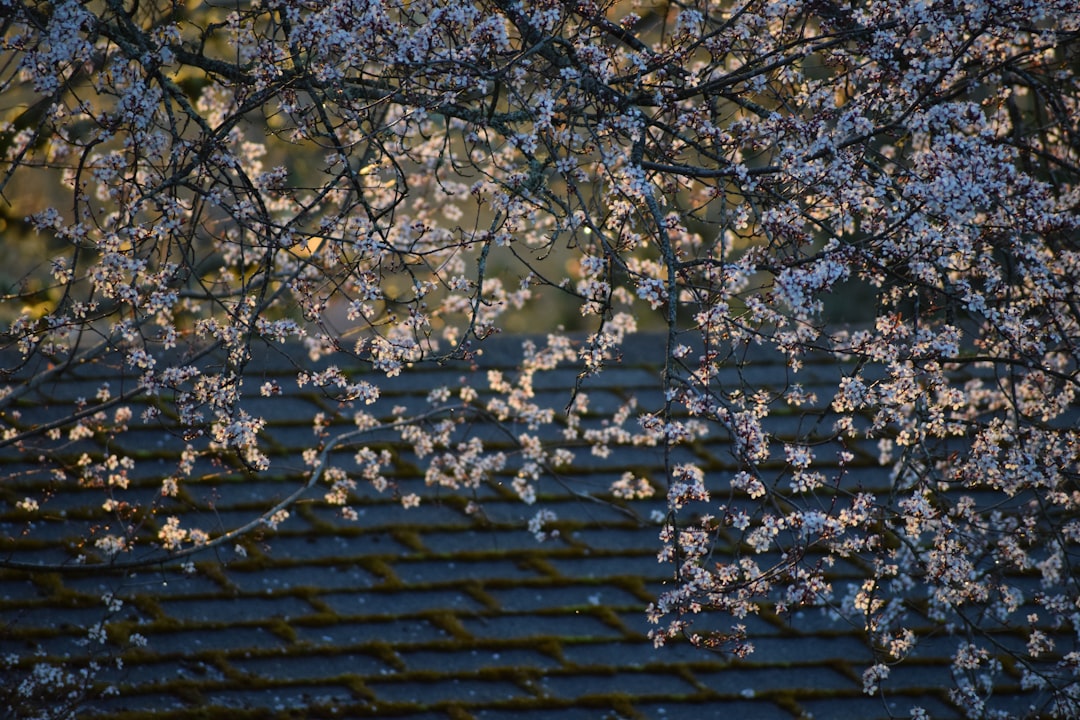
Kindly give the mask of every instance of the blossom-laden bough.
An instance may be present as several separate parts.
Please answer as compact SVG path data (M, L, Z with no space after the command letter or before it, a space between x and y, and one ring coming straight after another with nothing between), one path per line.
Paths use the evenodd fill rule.
M3 217L11 261L4 273L3 444L40 457L53 483L101 487L111 522L97 526L78 557L119 566L234 540L164 518L124 497L140 459L120 453L64 455L82 439L123 436L139 409L143 423L166 417L184 429L184 457L161 488L171 498L218 457L257 475L271 465L254 400L277 397L282 387L245 376L253 356L301 342L320 371L298 363L297 378L352 408L358 427L310 452L310 479L346 510L357 480L386 488L385 453L364 443L366 430L394 430L428 465L426 481L464 492L507 472L523 501L535 500L534 481L583 453L637 441L673 450L702 436L730 438L735 471L719 474L669 456L660 557L673 563L677 584L652 606L657 645L681 635L742 654L752 650L738 618L819 605L862 625L877 659L864 678L867 693L884 692L890 667L916 648L925 620L957 634L953 699L972 717L992 716L991 680L1003 651L1052 716L1077 716L1080 652L1054 644L1044 628L1080 628L1076 566L1080 459L1076 399L1080 336L1080 106L1080 16L1074 0L571 1L553 0L271 0L243 3L0 0ZM547 342L528 346L520 371L436 397L419 416L379 411L380 383L428 362L475 359L489 336L553 319ZM628 404L608 426L586 427L589 384L642 329L660 330L667 348L656 402ZM795 412L809 400L797 373L810 356L826 356L840 368L828 418L809 434L779 439L769 428L770 415ZM64 373L109 367L116 381L34 423L20 422L19 401ZM786 357L791 383L730 385L728 371L760 346ZM888 492L863 489L844 468L865 438L880 442L880 463L894 470ZM561 362L581 369L564 408L537 405L531 379ZM513 440L512 460L466 432L479 415L492 420ZM866 568L861 587L832 588L827 567L842 559ZM619 500L650 493L647 480L625 476L610 491ZM731 632L697 632L695 616L733 615ZM48 510L49 494L16 499L29 520ZM331 467L329 449L350 446L356 464ZM273 524L289 509L275 498L260 521ZM1023 648L999 642L1005 628L1026 634ZM369 367L361 382L335 368Z

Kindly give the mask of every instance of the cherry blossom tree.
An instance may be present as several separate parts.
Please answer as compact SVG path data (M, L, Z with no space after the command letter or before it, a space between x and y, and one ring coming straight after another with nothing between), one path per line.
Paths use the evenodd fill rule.
M667 492L657 549L677 581L650 609L657 646L679 637L741 655L752 651L741 617L821 606L864 627L876 660L863 677L867 693L880 693L891 668L918 645L917 616L956 633L952 699L971 717L995 716L990 689L1000 667L997 628L1017 629L1026 641L1010 652L1027 688L1044 690L1047 714L1075 718L1080 706L1080 651L1055 644L1045 628L1080 628L1077 556L1080 539L1080 444L1076 408L1080 347L1080 13L1074 0L619 0L266 0L230 3L1 0L0 172L6 233L34 238L38 260L3 289L2 445L40 454L52 482L97 488L113 520L88 537L77 561L118 566L185 557L286 517L291 502L316 486L347 515L357 482L392 492L387 455L364 444L372 431L392 431L427 462L425 482L464 492L508 472L523 503L534 502L536 481L582 454L634 442L672 449L665 478L624 477L609 490L616 500ZM199 474L205 458L228 458L255 475L271 466L254 401L282 391L244 376L253 356L298 344L306 349L295 380L341 402L356 428L335 434L320 417L321 441L307 456L309 482L246 525L213 534L124 499L139 459L118 453L65 459L62 448L88 436L122 436L136 413L173 416L186 432L184 456L160 487L168 499ZM558 302L572 313L525 344L519 371L432 396L420 415L383 409L379 382L425 363L476 359L490 335L519 328L522 313ZM663 334L666 358L655 404L629 403L600 430L587 425L589 383L646 329ZM29 428L14 408L37 385L88 364L114 369L117 380ZM810 403L798 371L820 356L839 368L827 416L802 435L780 438L768 421ZM762 348L785 357L790 375L781 386L729 385L728 371ZM718 474L677 458L676 449L701 437L730 438L738 471ZM893 475L889 492L867 491L848 470L855 441L870 438ZM581 369L563 408L538 405L532 380L560 364ZM495 450L463 431L478 416L504 427L516 450ZM866 568L862 587L832 587L827 568L840 560ZM730 616L730 632L698 631L695 618ZM18 502L30 520L48 505L46 494ZM553 513L540 507L530 528L542 537ZM1034 578L1041 590L1026 595L1011 577ZM330 463L340 449L356 452L353 466ZM369 368L360 380L340 368Z

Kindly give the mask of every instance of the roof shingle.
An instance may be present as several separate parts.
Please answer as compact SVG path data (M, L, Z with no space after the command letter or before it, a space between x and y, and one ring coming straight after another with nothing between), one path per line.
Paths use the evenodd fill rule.
M648 518L663 501L621 502L606 492L624 470L647 477L662 491L664 459L656 447L616 447L607 458L581 454L559 482L547 477L538 486L538 506L556 509L558 537L541 544L522 528L533 512L496 482L476 489L484 511L469 514L466 498L424 485L419 459L388 434L368 438L373 446L394 448L393 478L401 491L421 494L421 506L405 511L397 498L361 485L353 495L359 520L348 522L311 491L277 529L262 528L232 547L204 553L184 572L171 562L115 573L100 565L55 572L0 569L0 646L11 688L39 662L78 669L95 656L101 658L94 687L112 686L117 693L91 699L79 712L84 718L316 716L559 720L606 717L666 719L732 716L766 719L906 716L910 705L922 705L936 718L959 717L941 687L957 638L927 643L886 681L891 705L863 693L861 673L871 657L860 628L818 609L745 618L756 652L740 661L681 644L655 649L646 637L645 606L671 578L671 566L657 563L658 526ZM212 532L249 521L273 498L283 497L306 481L300 453L314 443L310 421L315 412L335 413L333 403L293 385L284 398L265 403L273 470L256 480L236 468L220 467L213 481L188 484L178 499L160 499L160 481L171 471L184 442L159 421L135 424L118 445L140 457L129 497L160 504L161 513ZM7 562L46 563L67 562L81 532L106 519L90 491L56 485L48 502L55 521L27 528L12 503L44 482L33 459L10 451L2 456L5 503L0 513L1 554ZM595 423L629 397L655 393L657 366L644 354L624 357L621 367L588 384ZM452 366L386 382L380 407L400 404L422 409L427 392L474 370ZM50 397L87 395L103 378L49 382L19 403L21 428L51 421ZM679 450L718 477L734 464L722 436ZM866 487L888 486L888 471L869 461L876 449L862 448L865 459L846 481ZM825 411L811 409L779 418L774 433L806 431ZM789 378L782 361L764 356L742 370L779 383ZM290 365L268 354L249 373L286 382ZM566 394L577 372L567 368L546 374L537 389ZM860 578L857 563L837 563L828 574L837 589ZM798 377L808 389L838 371L831 365L809 365ZM513 352L497 344L483 362L508 368ZM82 645L87 629L103 621L106 641ZM110 612L101 601L106 593L124 602ZM64 452L77 454L101 439L70 445ZM1007 672L1005 692L1019 692L1018 679ZM146 638L145 647L129 646L135 633ZM161 518L144 517L151 531Z

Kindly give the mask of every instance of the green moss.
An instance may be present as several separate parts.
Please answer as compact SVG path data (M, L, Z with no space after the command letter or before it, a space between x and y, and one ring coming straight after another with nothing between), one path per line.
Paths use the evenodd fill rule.
M332 524L322 519L319 515L314 512L315 503L309 502L298 502L290 508L291 512L311 525L320 533L332 533L337 530Z
M217 584L223 589L233 593L237 593L237 587L225 574L222 564L215 560L207 560L195 563L196 570L204 576Z
M635 700L640 700L625 693L609 693L602 695L590 695L579 698L578 703L584 706L599 709L610 709L615 711L619 716L628 720L647 720L634 706Z
M184 680L182 681L174 681L167 690L189 705L201 706L205 705L205 699L199 687L195 686L191 681Z
M138 622L132 620L110 621L105 627L106 633L109 641L116 645L123 647L128 645L130 637L132 633L139 632L141 627Z
M646 586L645 582L642 578L628 575L605 578L605 585L613 585L627 592L643 603L651 603L655 600L655 596Z
M519 565L550 578L558 578L562 576L555 567L542 555L536 555L519 561Z
M406 665L390 643L383 641L372 641L365 645L366 651L388 666L399 672L406 670Z
M374 703L377 699L375 694L363 681L359 676L352 675L345 679L344 684L354 696L367 702Z
M459 706L448 706L445 710L450 720L474 720L474 716Z
M674 666L668 665L666 669L671 669L675 670L675 674L690 685L694 687L700 692L707 696L715 694L712 690L698 679L694 671L685 664L680 664Z
M281 618L272 618L261 626L268 631L280 638L291 644L297 643L297 636L294 628Z
M266 555L262 551L258 543L254 542L252 534L246 534L237 540L234 546L242 548L244 557L260 561L266 563Z
M369 556L360 558L356 562L365 570L374 575L382 579L382 587L396 589L404 587L394 571L393 567L382 558Z
M435 610L426 612L421 615L438 628L444 631L453 638L464 642L468 642L472 640L472 636L464 627L454 611L439 611Z
M482 605L487 610L498 612L502 607L495 598L486 591L483 584L474 580L470 580L462 585L461 588L467 595Z
M427 554L428 552L421 538L421 535L414 529L410 527L396 527L391 530L391 537L398 542L413 552L421 554Z
M580 612L595 617L609 627L613 628L626 635L632 635L625 625L621 618L609 607L601 605L602 606L589 606L581 608Z
M321 594L316 588L308 586L291 588L290 594L302 598L311 605L315 612L304 616L306 620L311 618L314 622L311 624L328 624L337 620L338 615L325 601L321 599Z
M167 617L161 607L156 597L147 593L140 593L124 598L125 602L136 609L143 615L151 618L155 621L165 620Z
M790 714L794 717L807 717L808 715L801 706L795 699L791 693L785 692L780 692L776 693L769 693L768 697L782 709Z
M529 645L531 648L551 657L556 660L561 664L566 664L566 661L561 642L558 638L553 637L531 638Z
M242 543L247 555L242 559L235 559L228 562L231 570L243 572L260 572L278 567L282 564L273 558L270 554L263 551L260 545L261 537L257 530L255 533L245 536Z
M60 597L70 592L65 588L61 575L56 572L36 572L28 575L28 577L43 595L49 597Z
M824 660L819 663L846 677L858 686L862 686L862 675L854 670L849 662L842 660L830 659L832 660Z

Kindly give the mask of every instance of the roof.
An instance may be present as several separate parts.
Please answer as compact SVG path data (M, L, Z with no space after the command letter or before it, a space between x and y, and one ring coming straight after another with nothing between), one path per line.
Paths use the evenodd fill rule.
M393 449L395 493L360 484L351 495L359 517L351 522L321 498L325 488L309 490L275 531L263 526L237 543L192 556L190 565L170 562L121 571L69 565L78 537L112 517L101 508L101 491L57 485L44 470L53 458L9 446L0 457L0 559L17 563L69 563L66 570L0 569L0 669L17 711L83 697L80 671L94 660L93 688L113 690L80 706L80 718L395 717L454 720L741 717L760 719L907 717L911 706L922 706L935 718L961 717L946 693L950 661L960 639L936 631L884 683L886 698L864 694L862 672L872 660L861 628L818 608L745 618L755 652L742 660L677 643L656 649L649 640L645 608L672 578L672 566L657 561L659 526L650 514L663 509L664 457L659 447L617 446L605 457L580 452L573 465L539 482L535 507L526 505L498 481L464 494L424 485L422 466L391 431L365 439L372 447ZM271 469L257 480L224 466L213 481L188 485L177 498L161 498L161 479L170 473L184 444L168 423L134 414L128 433L64 442L64 455L126 451L139 458L122 499L158 505L157 518L141 518L153 528L175 515L183 527L232 528L256 517L268 498L284 497L306 482L302 452L315 444L311 418L321 412L331 419L330 432L349 428L349 418L332 402L295 382L294 357L262 352L246 372L257 383L277 381L284 395L266 400L264 437L273 451ZM494 342L473 366L450 364L380 381L383 395L373 410L386 418L395 404L422 411L433 388L458 386L462 375L515 366L520 341ZM607 371L585 381L594 423L631 397L656 399L659 368L647 338ZM3 421L22 430L49 422L60 398L93 397L105 380L118 392L131 380L89 366L37 386ZM720 435L684 449L719 484L734 466L726 440ZM579 370L563 365L536 378L537 402L564 406ZM609 486L626 471L649 478L659 492L653 499L626 501L611 497ZM791 378L782 358L763 354L737 370L763 382L784 383ZM1020 692L1019 676L1007 669L996 691L1019 716L1039 696ZM16 504L45 485L50 521L29 526ZM857 480L866 487L887 487L889 476L864 447ZM807 363L797 378L809 390L838 377L834 362ZM556 535L541 543L524 528L539 507L554 510ZM839 588L861 581L857 564L838 564L828 577ZM826 408L810 408L772 429L783 436L783 423L813 423ZM477 424L470 431L500 443L499 428ZM405 510L399 497L418 493L420 506Z

